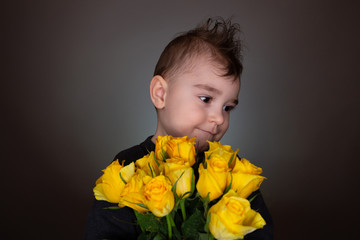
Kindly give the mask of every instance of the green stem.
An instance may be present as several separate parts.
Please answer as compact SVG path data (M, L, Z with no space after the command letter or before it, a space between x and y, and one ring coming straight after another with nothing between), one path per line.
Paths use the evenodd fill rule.
M180 205L183 219L184 222L186 220L186 216L185 203L185 199L181 199L180 201Z
M168 227L168 231L169 239L172 239L172 228L171 217L169 213L167 216L166 214L166 218Z
M207 219L208 210L208 206L210 201L209 196L210 193L208 193L207 197L203 199L202 198L204 210L204 218Z

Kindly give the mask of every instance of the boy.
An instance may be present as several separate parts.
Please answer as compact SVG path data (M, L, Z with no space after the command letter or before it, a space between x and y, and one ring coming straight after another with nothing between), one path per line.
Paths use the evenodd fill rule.
M160 57L150 84L150 96L157 112L157 128L154 135L149 137L142 143L119 153L114 159L125 160L125 165L142 157L155 148L155 140L157 136L171 135L176 137L187 136L191 138L196 136L196 145L198 153L208 149L208 141L219 141L228 129L230 112L237 105L240 86L240 77L242 70L242 64L240 60L240 53L241 47L240 42L234 38L239 31L238 25L232 25L230 21L219 19L215 20L209 19L205 24L179 36L170 42L166 47ZM89 216L85 235L85 239L136 239L141 232L135 223L136 219L132 209L126 207L116 210L108 210L103 208L115 205L104 201L95 201ZM264 228L247 235L244 239L272 239L272 223L270 215L260 194L252 202L252 208L259 211L267 223Z

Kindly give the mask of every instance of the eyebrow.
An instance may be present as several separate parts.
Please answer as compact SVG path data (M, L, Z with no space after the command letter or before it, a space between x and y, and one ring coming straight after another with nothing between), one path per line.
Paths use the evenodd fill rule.
M212 87L208 85L202 84L195 84L194 87L206 90L213 93L221 95L219 94L223 93L218 89ZM238 105L238 99L234 99L233 102L236 105Z
M194 87L195 87L206 90L210 92L217 93L215 94L220 94L223 93L219 90L210 86L203 84L195 84Z

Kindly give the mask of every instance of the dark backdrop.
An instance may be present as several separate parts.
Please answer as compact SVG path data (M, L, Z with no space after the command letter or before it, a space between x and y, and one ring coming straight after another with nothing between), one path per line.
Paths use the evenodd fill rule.
M359 5L352 1L102 1L30 1L14 2L1 7L1 35L2 47L1 100L1 239L82 239L87 213L93 199L92 190L95 181L117 152L140 142L155 131L156 117L148 95L148 87L155 64L162 50L176 33L190 29L209 16L233 17L242 27L244 45L244 71L239 106L233 113L230 129L222 142L240 149L240 155L261 166L267 179L262 185L264 195L274 219L276 239L354 239L359 225L358 189L359 131Z

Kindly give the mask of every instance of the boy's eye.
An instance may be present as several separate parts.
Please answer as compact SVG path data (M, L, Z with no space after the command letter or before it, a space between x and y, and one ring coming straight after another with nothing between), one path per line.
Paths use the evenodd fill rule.
M204 102L205 103L209 103L211 101L211 97L204 96L200 96L200 100Z
M234 106L224 106L223 109L224 111L229 112L234 109Z

